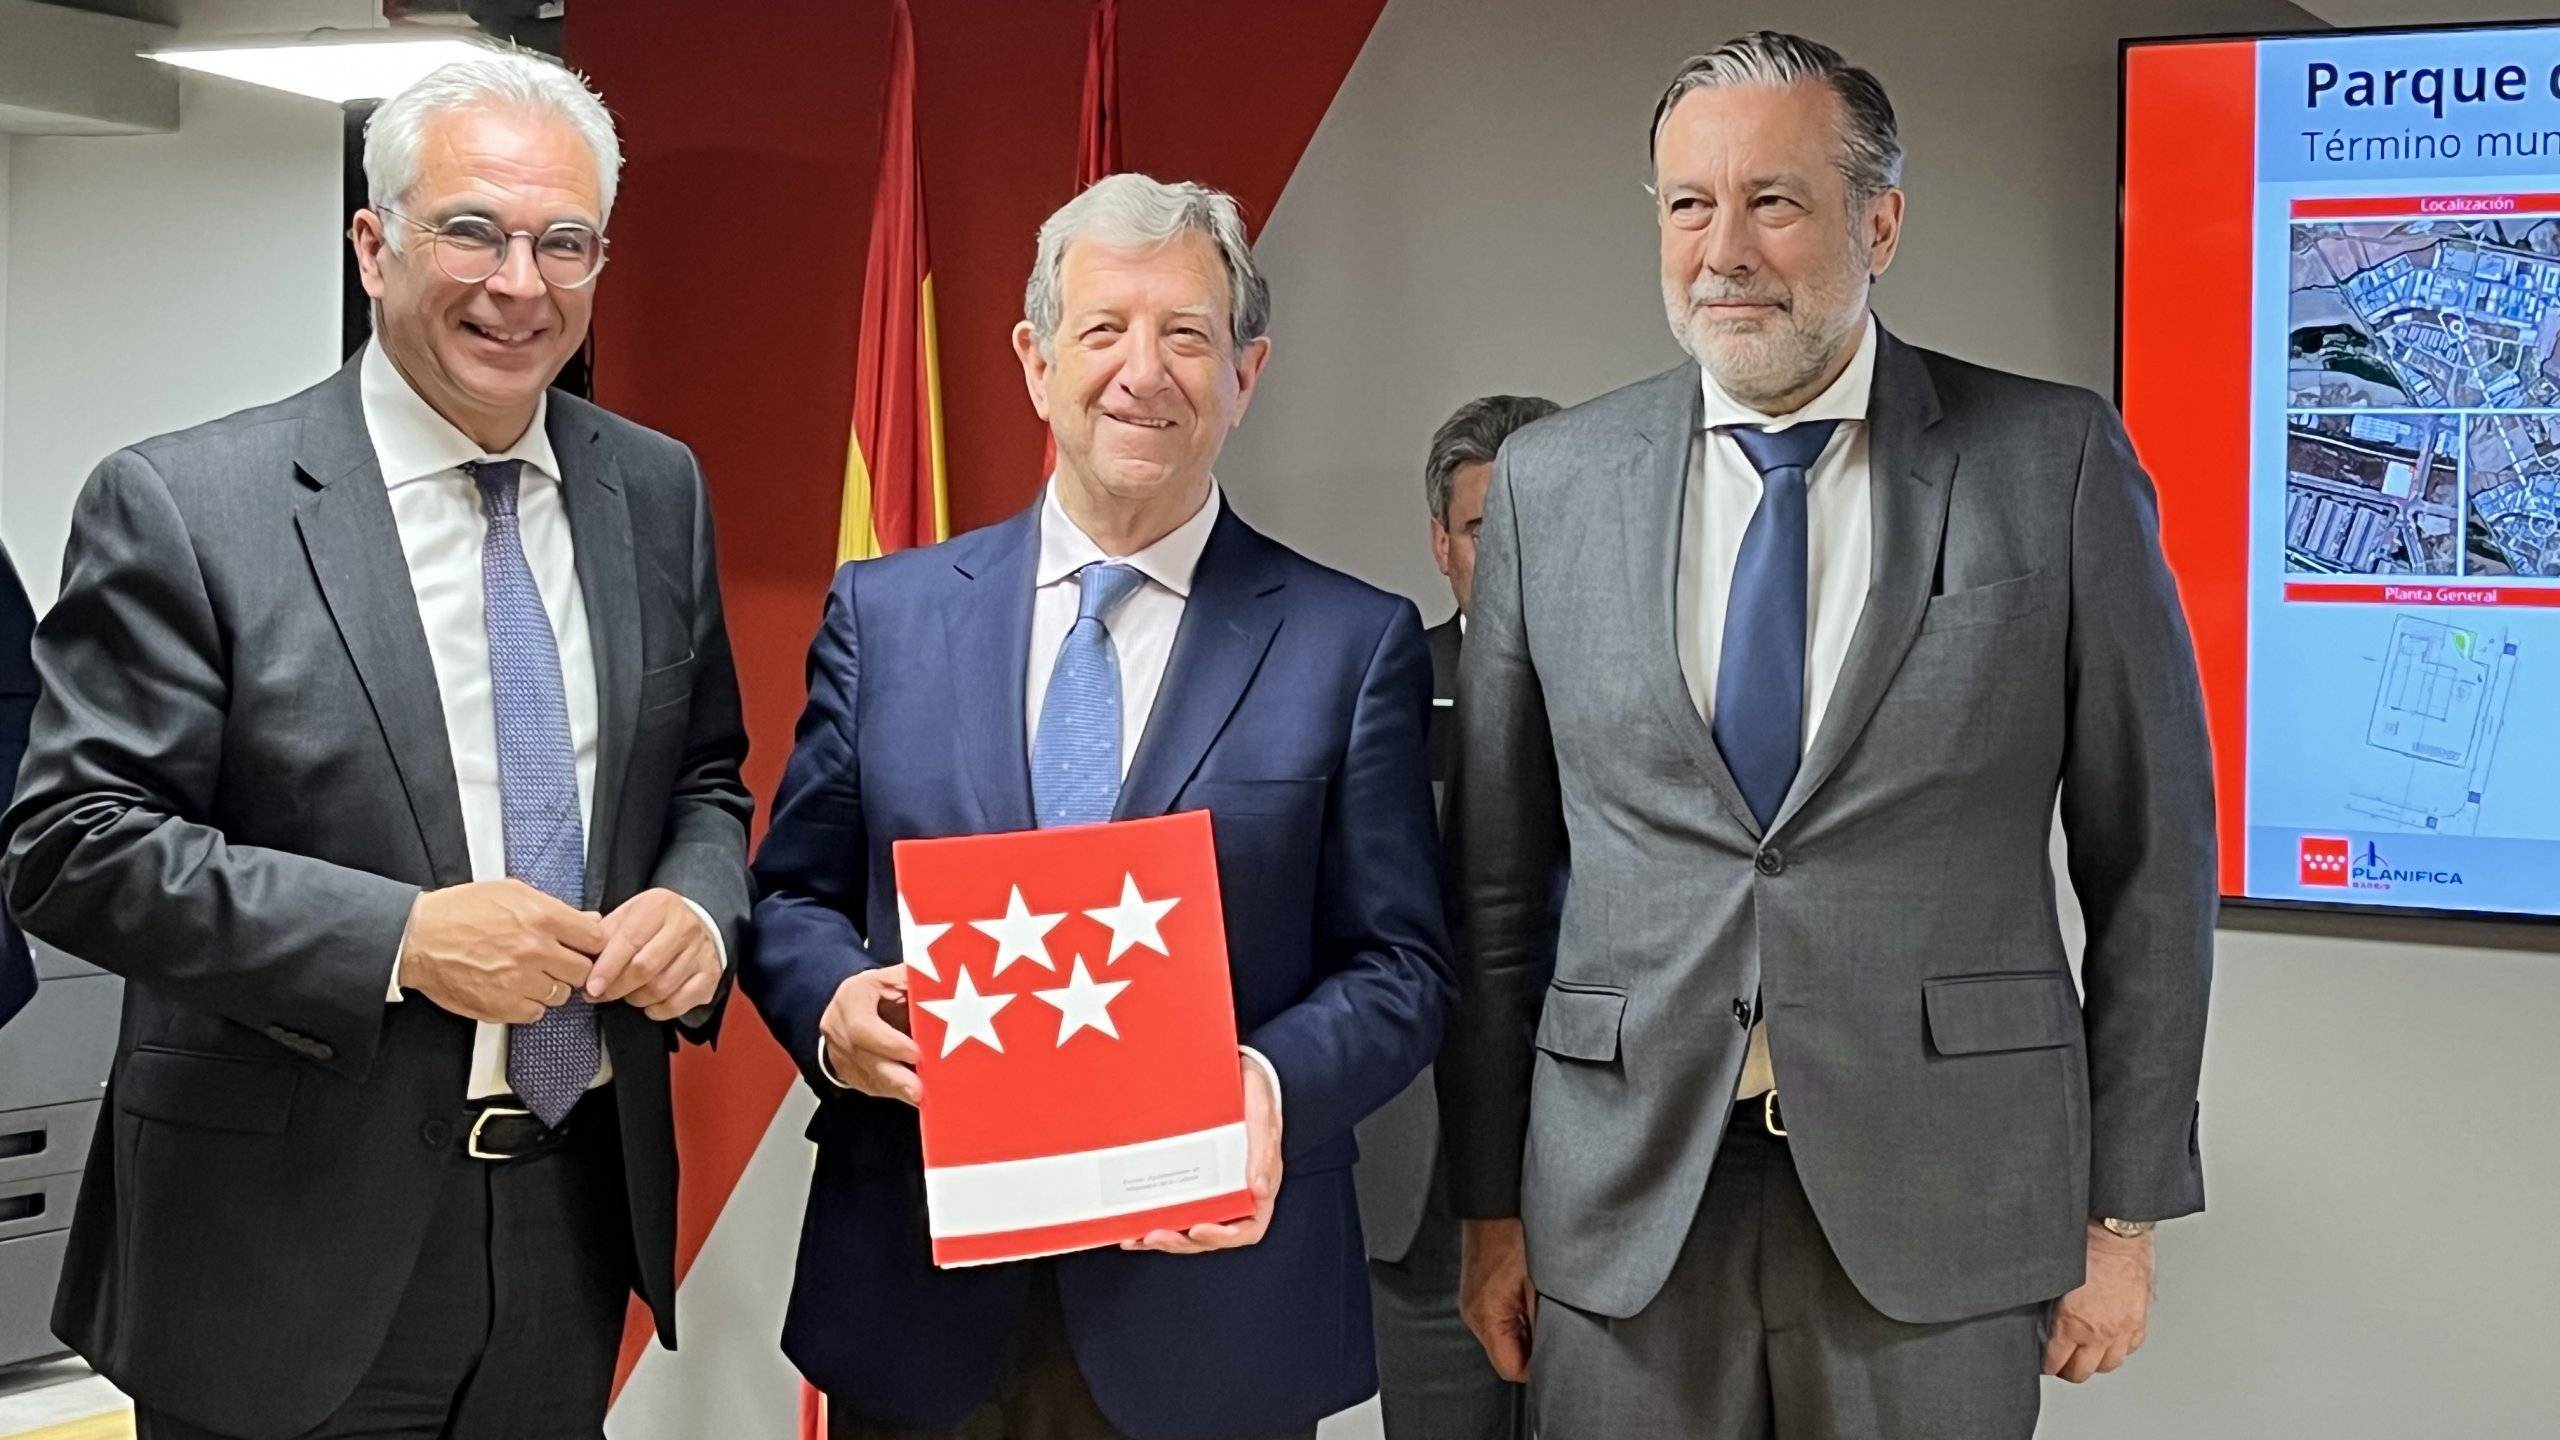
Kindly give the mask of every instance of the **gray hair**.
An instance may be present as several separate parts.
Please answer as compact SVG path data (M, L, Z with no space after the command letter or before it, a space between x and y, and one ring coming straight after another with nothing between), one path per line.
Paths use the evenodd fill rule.
M1781 32L1764 30L1727 41L1708 53L1690 58L1666 88L1655 108L1649 139L1649 159L1655 154L1664 124L1678 102L1693 91L1743 85L1790 86L1815 80L1827 85L1839 102L1843 133L1839 168L1847 183L1851 202L1861 205L1900 183L1903 157L1895 113L1883 87L1870 71L1850 65L1839 52L1817 41Z
M1040 227L1034 264L1024 294L1024 319L1032 326L1041 354L1049 355L1063 315L1062 276L1065 253L1073 241L1084 239L1117 246L1150 247L1195 231L1209 237L1218 249L1229 284L1232 347L1239 352L1267 332L1270 316L1269 288L1252 255L1237 202L1227 193L1194 182L1164 183L1142 174L1119 173L1101 179L1051 215Z
M518 47L489 45L487 55L442 66L383 103L368 120L363 159L370 205L376 210L406 202L419 177L425 127L432 115L487 106L546 112L566 120L587 143L595 157L601 210L599 225L609 218L615 199L622 156L613 120L600 98L579 75L551 58ZM406 227L386 227L386 240L398 251Z
M1494 395L1471 400L1458 408L1431 437L1425 471L1426 497L1432 519L1447 527L1456 471L1466 465L1494 461L1503 442L1516 430L1560 411L1561 405L1541 397Z

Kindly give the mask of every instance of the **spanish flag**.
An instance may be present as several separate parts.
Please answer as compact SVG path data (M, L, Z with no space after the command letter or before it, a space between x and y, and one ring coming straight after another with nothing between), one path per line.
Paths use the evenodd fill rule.
M1074 193L1079 194L1101 179L1124 169L1119 128L1120 102L1117 84L1117 0L1099 0L1089 31L1078 127L1078 147ZM1056 466L1055 438L1053 433L1044 439L1044 475L1054 474Z
M948 510L935 317L915 112L916 71L912 19L908 0L893 0L890 66L856 343L853 414L840 520L838 562L865 559L948 537ZM797 1429L799 1440L824 1440L828 1426L825 1396L803 1380Z
M1120 103L1117 85L1117 0L1100 0L1090 29L1080 115L1076 186L1078 193L1099 180L1123 169L1119 124Z
M935 318L915 113L915 54L909 0L893 0L890 70L856 344L852 432L847 461L838 550L840 563L939 541L949 533Z

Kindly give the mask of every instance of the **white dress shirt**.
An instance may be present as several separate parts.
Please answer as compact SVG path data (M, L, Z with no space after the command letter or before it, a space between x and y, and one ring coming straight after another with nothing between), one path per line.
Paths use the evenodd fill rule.
M521 460L519 515L523 551L557 642L584 835L592 844L599 727L597 669L555 454L547 434L547 394L524 435L505 451L492 456L426 404L376 342L369 344L359 365L361 402L415 593L446 726L474 881L507 878L505 843L481 566L487 522L477 485L461 466L481 460ZM475 1032L467 1094L472 1099L507 1093L505 1025L482 1022ZM612 1075L608 1058L593 1083L602 1084ZM390 999L400 1001L396 956ZM721 945L707 913L693 907Z
M1773 430L1825 419L1841 422L1807 475L1807 642L1803 736L1808 744L1821 724L1864 607L1872 570L1872 512L1867 418L1877 344L1875 320L1870 316L1848 367L1823 392L1789 416L1771 417L1729 396L1701 366L1704 402L1700 430L1692 438L1683 506L1675 613L1679 661L1697 709L1712 726L1728 594L1745 532L1762 496L1761 476L1736 441L1719 427L1744 426ZM1737 1096L1747 1098L1774 1088L1765 1020L1752 1027Z

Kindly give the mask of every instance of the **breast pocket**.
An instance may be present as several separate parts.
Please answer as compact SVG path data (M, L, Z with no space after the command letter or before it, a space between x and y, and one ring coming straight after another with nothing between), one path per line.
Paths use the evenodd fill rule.
M1994 583L1948 592L1931 599L1921 624L1921 633L1997 624L2040 611L2053 602L2052 588L2041 570Z
M1321 806L1325 781L1324 777L1256 779L1200 779L1185 788L1183 808L1206 808L1212 813L1213 821L1228 816L1297 817Z
M674 712L687 705L691 698L695 657L689 652L679 661L644 672L640 686L640 711L644 720L664 712Z
M1318 875L1326 783L1322 778L1202 779L1187 785L1174 810L1206 810L1210 816L1222 886L1238 894L1249 892L1274 915L1306 914Z

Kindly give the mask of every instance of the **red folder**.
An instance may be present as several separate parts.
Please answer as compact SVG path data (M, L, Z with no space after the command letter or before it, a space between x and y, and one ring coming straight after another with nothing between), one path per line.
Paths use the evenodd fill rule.
M941 1267L973 1265L1117 1244L1150 1232L1249 1217L1243 1094L1211 823L1206 811L1092 826L896 843L893 847L913 1031L921 1052L922 1134L933 1259Z

